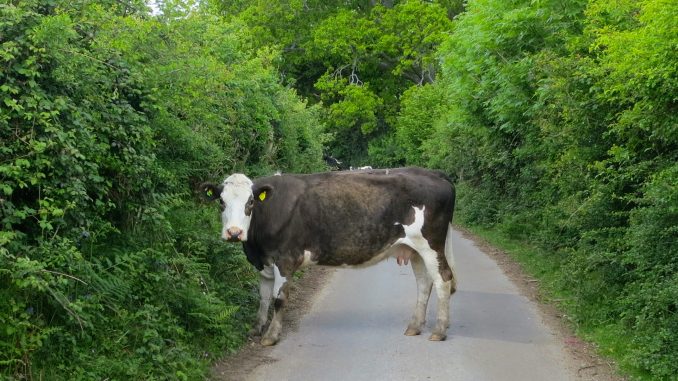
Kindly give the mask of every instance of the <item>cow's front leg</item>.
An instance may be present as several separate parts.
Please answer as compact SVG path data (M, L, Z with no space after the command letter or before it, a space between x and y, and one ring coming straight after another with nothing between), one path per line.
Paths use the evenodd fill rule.
M266 332L262 338L261 344L265 346L270 346L277 343L282 329L282 323L284 310L289 296L289 283L292 279L292 275L294 271L283 265L281 265L275 273L276 277L276 282L273 292L274 297L275 295L273 316Z
M249 333L253 335L261 335L268 319L268 312L271 300L274 292L275 274L273 266L264 266L264 269L260 273L260 285L259 289L260 295L260 304L256 320L255 325Z

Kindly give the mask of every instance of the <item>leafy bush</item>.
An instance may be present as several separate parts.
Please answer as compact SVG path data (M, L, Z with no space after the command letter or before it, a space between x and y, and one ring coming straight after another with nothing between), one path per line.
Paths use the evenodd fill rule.
M465 223L494 227L509 237L528 240L556 253L545 260L555 262L559 287L575 297L564 302L572 319L587 332L625 332L625 336L614 341L623 348L622 365L652 379L670 379L678 373L675 362L678 350L672 338L678 337L678 316L676 312L676 207L676 162L678 158L675 105L677 32L673 20L678 12L676 3L662 0L604 2L606 1L547 2L479 0L468 4L467 11L455 21L454 30L441 49L444 93L448 105L437 120L426 124L435 126L433 133L421 146L428 164L457 174L460 180L459 218Z
M176 19L149 18L141 3L99 2L45 2L30 0L0 5L0 61L0 250L0 373L7 379L203 379L209 361L242 343L255 302L255 274L237 248L219 243L214 209L200 204L193 196L194 184L208 178L223 178L226 172L243 171L256 175L279 169L293 171L322 169L318 111L307 107L292 91L281 86L272 66L276 53L252 50L247 46L247 29L201 13L172 13Z

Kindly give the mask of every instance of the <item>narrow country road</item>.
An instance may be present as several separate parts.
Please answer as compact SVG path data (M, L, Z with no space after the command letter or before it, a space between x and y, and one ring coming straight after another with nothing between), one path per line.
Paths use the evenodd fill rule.
M452 300L452 321L446 342L431 342L427 340L434 318L435 297L431 298L426 329L421 336L407 337L403 335L416 300L416 283L410 266L399 267L393 259L365 269L341 269L336 271L316 299L310 311L301 321L298 331L290 333L269 353L273 361L264 362L248 375L248 380L352 380L465 380L521 380L577 380L577 368L551 330L544 325L536 308L503 273L495 262L456 231L454 247L459 288Z

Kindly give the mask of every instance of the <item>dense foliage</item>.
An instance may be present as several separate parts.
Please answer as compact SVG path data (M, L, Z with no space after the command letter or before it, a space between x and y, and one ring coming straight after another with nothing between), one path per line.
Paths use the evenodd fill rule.
M178 0L158 1L161 12L152 16L144 1L23 0L0 3L0 299L0 375L11 378L88 379L202 379L207 362L222 350L235 348L243 339L253 297L252 273L237 249L217 242L215 211L198 203L192 192L197 182L238 170L257 176L278 169L303 172L320 170L323 150L349 165L391 166L409 164L441 168L459 180L458 222L498 230L504 235L540 247L566 311L578 328L640 378L667 380L678 374L678 150L678 2L667 0L598 0L348 1Z
M537 244L550 253L546 259L558 265L560 288L569 291L564 304L577 325L585 326L592 336L615 342L615 355L624 365L656 379L672 379L678 372L678 261L678 110L677 106L678 82L678 3L667 0L542 2L484 0L469 2L467 12L455 21L453 32L440 51L443 78L427 91L444 98L442 109L434 96L428 108L438 116L432 120L418 116L421 106L403 108L398 131L416 142L422 130L434 132L423 140L419 156L414 161L445 169L462 179L461 217L465 223L492 226L510 236Z
M221 178L235 169L257 175L275 170L306 171L322 169L318 110L306 106L291 89L283 87L270 63L276 59L275 51L251 49L245 27L202 13L183 14L180 7L168 7L166 14L152 19L143 4L112 1L48 1L26 0L0 4L0 299L0 378L16 379L202 379L209 360L242 343L254 304L254 274L236 247L219 243L215 209L198 204L192 190L198 181Z

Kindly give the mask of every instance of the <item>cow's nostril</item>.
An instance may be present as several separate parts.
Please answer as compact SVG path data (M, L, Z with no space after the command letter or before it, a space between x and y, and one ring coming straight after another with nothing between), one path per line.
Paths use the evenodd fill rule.
M227 230L227 235L229 239L233 240L237 240L240 235L242 234L242 230L238 228L232 227L228 229Z

